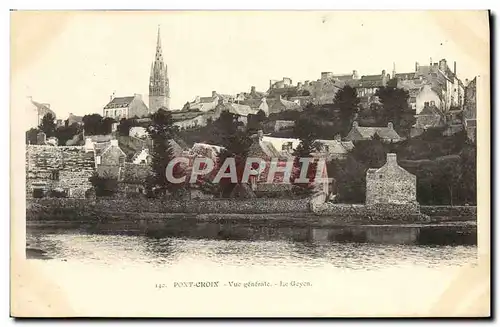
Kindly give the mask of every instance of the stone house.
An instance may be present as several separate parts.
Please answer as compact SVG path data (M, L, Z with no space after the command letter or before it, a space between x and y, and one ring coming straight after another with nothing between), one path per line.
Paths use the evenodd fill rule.
M477 76L471 82L466 81L465 97L463 115L463 123L469 139L475 141L476 137L476 127L477 105Z
M68 123L68 126L70 126L75 123L79 125L83 125L83 116L79 116L75 115L72 113L70 113L67 119Z
M101 176L111 177L120 180L122 171L126 159L126 155L123 151L118 144L118 140L113 139L102 149L96 148L95 155L95 160L97 169L97 173Z
M192 110L198 110L204 112L214 110L221 100L224 103L231 103L235 101L235 96L229 95L220 94L215 91L212 91L212 95L209 97L201 97L197 96L194 101L189 103L189 108Z
M388 153L386 164L378 169L369 168L366 174L366 205L386 204L399 205L417 205L416 194L416 188L417 184L416 176L410 173L398 165L396 153Z
M282 112L284 111L293 110L297 111L302 110L302 109L298 103L291 101L285 100L280 94L277 98L273 99L272 98L266 99L267 103L269 107L269 114Z
M214 110L212 117L213 120L218 119L223 111L227 111L237 116L238 116L238 120L242 122L246 125L248 122L248 114L257 114L257 110L253 109L249 106L235 103L226 103L220 99L219 103Z
M132 163L135 164L139 165L140 164L150 164L151 160L151 156L149 152L149 149L145 148L144 148L140 151L135 153L131 160Z
M120 97L111 97L110 102L104 106L103 111L103 117L109 117L114 119L118 121L124 118L132 118L136 116L140 118L149 114L149 110L145 103L144 103L140 94L135 94L134 96Z
M340 160L345 159L350 151L354 148L354 144L350 141L333 140L329 140L317 139L316 142L318 146L318 150L313 153L313 156L318 157L324 158L328 161L340 159Z
M365 127L359 126L357 121L354 121L351 129L345 139L347 141L354 141L371 140L376 134L383 142L398 142L403 140L396 131L395 131L391 122L389 122L387 127Z
M289 129L294 127L295 126L295 122L290 120L276 120L273 125L274 125L273 128L275 132L277 132L283 129Z
M268 142L273 145L274 148L279 152L281 156L290 156L300 143L300 139L290 138L281 138L277 137L263 136L262 139L264 142Z
M88 180L92 175L95 169L94 154L90 152L86 152L84 146L59 146L37 145L27 145L26 152L26 193L28 198L33 197L34 194L45 196L50 196L51 191L58 190L64 192L67 197L78 198L84 198L87 191L93 187Z
M440 127L444 126L445 123L443 114L433 102L430 103L426 102L423 109L421 110L419 114L415 116L416 120L416 125L414 126L418 129L422 129L424 130L428 128Z
M177 121L174 122L174 126L176 126L180 128L181 129L188 129L202 127L207 125L209 116L201 112L198 113L198 114L191 118L189 118Z

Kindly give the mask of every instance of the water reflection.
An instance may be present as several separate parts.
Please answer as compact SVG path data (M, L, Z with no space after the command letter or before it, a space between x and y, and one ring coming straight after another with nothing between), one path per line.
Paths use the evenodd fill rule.
M186 260L207 262L214 265L301 267L333 266L348 269L361 269L368 270L391 266L412 265L428 266L459 265L476 261L476 229L472 226L422 226L418 227L386 226L360 226L329 228L300 228L220 223L194 223L187 221L183 224L177 225L164 224L167 228L144 231L127 231L126 235L117 235L101 228L96 232L81 230L54 232L46 228L30 229L27 234L27 258L52 258L56 260L69 260L100 262L111 266L119 264L158 266L173 265Z

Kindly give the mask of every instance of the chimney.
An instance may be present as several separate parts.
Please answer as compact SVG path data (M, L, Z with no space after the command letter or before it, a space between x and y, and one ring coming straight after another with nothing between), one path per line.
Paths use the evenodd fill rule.
M341 135L340 134L336 134L334 137L334 140L339 141L341 141Z
M142 95L140 94L134 93L134 97L138 99L142 100Z
M447 64L446 59L441 59L439 62L439 68L441 71L445 71L447 66Z
M352 125L354 127L358 127L358 122L356 121L354 121Z
M257 133L259 141L261 141L263 137L263 132L261 128L260 131L259 129Z
M432 58L431 56L430 58L430 66L432 66L433 65Z
M429 106L429 102L424 102L424 107L428 107Z
M353 70L353 74L352 78L354 79L358 79L359 78L357 70Z
M455 76L456 74L456 61L454 61L454 70L453 71Z
M37 135L37 145L45 145L46 143L46 134L43 132L39 132Z
M435 101L430 101L430 106L435 106Z
M397 160L397 155L394 153L387 153L387 157L386 157L387 162L386 164L390 166L396 166L398 165Z
M116 139L111 139L110 141L110 145L113 146L118 146L118 140Z
M256 90L255 86L251 86L251 93L252 95L255 94Z
M215 97L217 95L216 91L212 91L212 97Z
M386 76L386 70L382 70L382 77Z
M415 62L415 72L417 72L419 68L419 63L417 62Z
M391 122L389 122L387 126L389 128L393 129L393 123Z
M272 87L272 80L269 80L269 89L273 88Z

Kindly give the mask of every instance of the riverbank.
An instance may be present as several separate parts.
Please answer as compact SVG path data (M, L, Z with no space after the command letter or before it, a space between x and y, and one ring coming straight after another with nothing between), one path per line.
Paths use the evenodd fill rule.
M163 224L183 223L188 222L197 223L250 224L257 226L304 227L312 227L316 228L346 226L381 225L437 225L461 223L473 227L476 223L476 207L421 206L418 213L412 212L408 213L404 212L393 214L398 209L390 206L391 211L372 214L362 205L329 204L328 211L315 212L308 200L267 199L204 201L170 201L126 199L28 199L26 216L27 226L41 226L80 227L89 229L144 230L162 229ZM424 216L425 219L410 219L412 214Z

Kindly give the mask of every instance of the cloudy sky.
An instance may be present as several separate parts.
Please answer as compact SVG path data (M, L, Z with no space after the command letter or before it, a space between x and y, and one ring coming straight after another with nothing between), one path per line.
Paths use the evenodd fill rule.
M208 96L212 90L229 94L249 90L252 85L263 91L267 89L270 79L292 78L293 82L318 79L322 70L337 73L350 72L355 69L361 74L379 74L384 69L390 73L394 61L398 72L412 72L416 61L423 65L443 58L447 59L451 67L457 61L457 74L463 79L488 73L488 24L486 12L262 12L14 12L11 17L11 103L13 112L23 112L28 123L36 122L36 115L27 108L27 96L32 96L35 101L49 103L60 119L65 119L70 112L76 114L100 113L114 91L118 97L142 93L146 105L150 68L155 53L157 26L161 25L161 36L164 56L169 72L172 108L177 109L197 95Z

